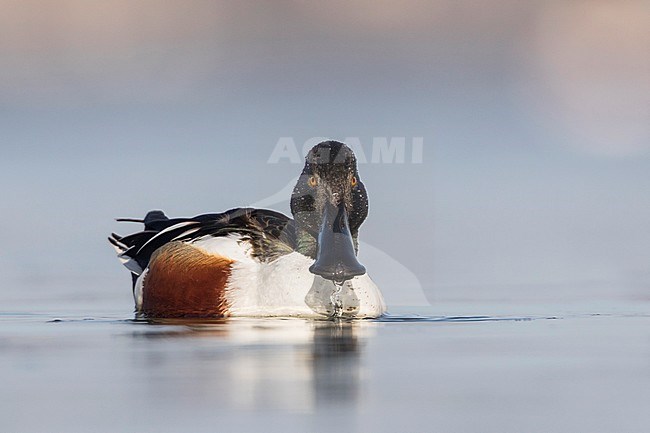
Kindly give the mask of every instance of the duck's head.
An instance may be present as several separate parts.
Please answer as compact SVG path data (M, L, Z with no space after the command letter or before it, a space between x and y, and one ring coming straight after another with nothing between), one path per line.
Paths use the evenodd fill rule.
M358 246L358 230L368 214L368 200L366 190L359 177L355 156L352 150L343 143L335 141L324 141L312 148L306 157L305 165L293 192L291 200L291 209L296 223L297 251L316 260L310 268L312 273L334 281L341 282L366 273L366 269L358 261L356 257Z

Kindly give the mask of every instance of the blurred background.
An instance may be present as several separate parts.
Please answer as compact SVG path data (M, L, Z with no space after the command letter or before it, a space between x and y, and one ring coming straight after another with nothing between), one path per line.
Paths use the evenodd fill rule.
M298 151L315 136L358 142L368 158L359 168L370 194L371 214L361 231L367 257L363 260L391 303L413 303L419 292L430 303L447 300L520 301L650 297L650 7L648 1L368 1L167 1L0 0L0 243L0 302L26 308L80 298L94 305L109 301L129 314L132 305L129 274L118 263L105 238L112 231L125 234L137 227L114 223L113 217L138 217L157 207L174 216L189 216L259 202L288 213L288 198L277 195L299 172L302 164L287 158L271 158L279 143L295 143ZM389 158L373 162L373 142L403 137L406 155L404 162ZM412 143L422 140L422 158L412 163Z

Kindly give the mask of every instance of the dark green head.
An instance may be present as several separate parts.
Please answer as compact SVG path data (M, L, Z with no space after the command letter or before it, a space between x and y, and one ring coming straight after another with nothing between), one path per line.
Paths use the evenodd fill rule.
M291 200L291 208L296 224L298 244L298 252L317 260L310 270L316 274L332 280L345 280L365 273L365 268L355 260L358 247L358 230L368 214L368 200L365 188L359 177L355 156L352 150L343 143L335 141L325 141L312 148L306 158L305 165L293 192Z

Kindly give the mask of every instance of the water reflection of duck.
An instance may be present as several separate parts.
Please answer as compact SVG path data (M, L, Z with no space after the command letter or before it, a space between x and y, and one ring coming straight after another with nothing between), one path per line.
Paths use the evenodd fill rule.
M328 140L317 145L307 155L305 165L291 196L292 219L280 213L266 209L238 208L222 213L170 219L162 211L150 211L143 220L121 219L144 223L144 230L124 237L114 234L109 238L123 264L132 272L136 310L149 317L289 316L311 316L378 317L386 311L382 294L357 259L359 228L367 216L368 200L365 188L359 177L354 152L343 143Z
M139 377L163 377L168 380L146 380L146 385L152 387L151 394L156 396L173 394L190 406L204 405L206 401L213 401L216 407L231 407L248 410L280 409L295 412L312 412L320 406L341 405L353 409L361 399L362 364L365 342L374 335L374 322L365 320L271 320L263 318L236 318L217 320L168 319L152 320L157 325L137 327L132 335L139 350L133 351L134 367ZM174 380L180 375L183 380Z
M317 324L314 330L313 351L313 381L314 393L317 402L345 402L352 403L358 399L360 372L359 373L360 345L357 333L359 323L334 321Z

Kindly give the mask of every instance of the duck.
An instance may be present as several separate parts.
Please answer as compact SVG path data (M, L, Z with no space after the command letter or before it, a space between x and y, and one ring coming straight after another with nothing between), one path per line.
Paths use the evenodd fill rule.
M161 210L149 211L144 218L117 218L121 222L135 222L144 224L143 230L124 236L112 233L108 239L121 262L131 273L136 315L147 318L299 317L310 318L376 318L386 314L386 305L381 292L357 258L359 247L359 230L368 215L368 194L358 172L356 157L352 149L342 142L329 140L315 145L306 155L303 169L293 189L290 201L291 217L269 209L245 207L187 218L170 218Z

